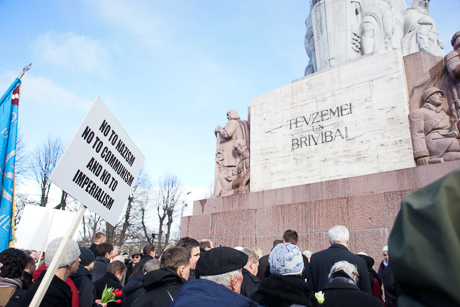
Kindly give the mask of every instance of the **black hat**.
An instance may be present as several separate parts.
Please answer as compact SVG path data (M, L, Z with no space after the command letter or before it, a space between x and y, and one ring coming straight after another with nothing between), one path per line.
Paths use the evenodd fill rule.
M85 247L80 247L80 253L81 251L80 258L81 260L80 265L84 266L88 266L89 265L96 260L93 252L87 248Z
M218 275L226 273L243 268L247 263L248 259L248 255L244 253L229 247L218 247L210 250L201 255L197 263L196 268L196 272L198 276L209 276Z

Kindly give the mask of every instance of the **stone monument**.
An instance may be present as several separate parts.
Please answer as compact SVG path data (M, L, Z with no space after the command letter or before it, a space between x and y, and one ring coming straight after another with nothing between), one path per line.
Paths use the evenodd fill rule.
M211 239L216 245L258 247L268 254L273 241L281 238L286 229L295 229L299 235L298 247L316 252L329 246L327 230L337 224L346 225L350 230L350 250L354 252L365 251L376 260L381 258L381 248L386 245L402 199L407 195L429 184L460 166L459 118L460 64L460 31L451 39L455 50L442 58L443 43L439 39L434 22L428 13L428 0L416 0L408 9L404 0L310 0L310 16L306 20L305 50L311 59L303 77L250 101L251 126L249 143L249 126L233 109L227 113L228 123L215 129L217 139L215 189L213 197L194 202L193 215L183 219L182 236Z
M219 124L215 129L215 134L217 139L216 158L216 165L213 196L226 196L236 194L240 194L249 192L249 122L240 119L238 112L235 110L229 110L227 113L228 122L223 129Z

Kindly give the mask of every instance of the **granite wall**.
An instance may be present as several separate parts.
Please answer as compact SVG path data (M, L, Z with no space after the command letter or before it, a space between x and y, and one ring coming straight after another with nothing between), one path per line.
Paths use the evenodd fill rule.
M299 233L299 246L301 250L309 249L314 252L327 248L329 244L327 233L328 229L337 224L346 225L351 231L350 250L355 253L364 251L374 258L378 264L382 260L380 249L386 244L389 234L400 207L401 200L407 195L435 181L460 166L460 160L448 163L428 165L387 172L270 190L240 195L205 199L194 202L193 215L184 217L182 223L182 236L190 236L197 239L210 238L215 245L255 247L261 248L264 254L269 254L274 239L281 239L284 231L292 228Z

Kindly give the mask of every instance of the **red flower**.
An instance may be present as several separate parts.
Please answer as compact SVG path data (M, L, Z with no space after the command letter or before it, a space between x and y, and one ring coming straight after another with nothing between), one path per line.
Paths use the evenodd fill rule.
M121 296L122 295L122 291L118 291L120 292L116 292L115 295L117 296Z
M119 299L117 300L116 301L117 304L121 304L121 299Z

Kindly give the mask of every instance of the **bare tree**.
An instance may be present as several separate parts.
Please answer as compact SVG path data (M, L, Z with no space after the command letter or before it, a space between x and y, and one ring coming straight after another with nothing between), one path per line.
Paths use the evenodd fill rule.
M51 186L51 182L49 178L63 152L64 148L62 141L58 138L53 140L49 136L45 142L37 147L31 155L28 162L28 174L37 182L40 187L40 200L39 205L44 207L48 204L48 199Z
M158 238L159 236L158 249L161 254L164 247L168 245L171 233L171 228L174 218L174 214L177 208L177 205L182 202L184 195L184 189L176 175L170 174L166 174L158 179L158 185L155 189L154 194L154 199L157 210L157 213L159 221L159 227ZM165 238L164 245L163 247L161 238L162 238L165 231ZM166 227L166 231L164 230L164 226Z
M102 230L103 225L102 220L103 222L102 218L95 213L89 210L87 214L85 214L82 220L82 230L80 231L80 235L82 239L84 245L85 245L89 246L93 240L94 235L98 232Z

